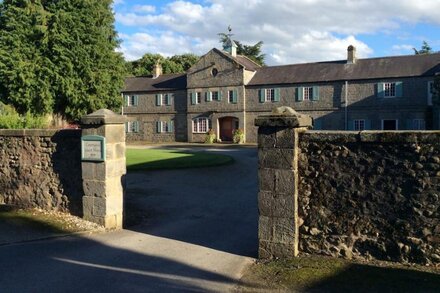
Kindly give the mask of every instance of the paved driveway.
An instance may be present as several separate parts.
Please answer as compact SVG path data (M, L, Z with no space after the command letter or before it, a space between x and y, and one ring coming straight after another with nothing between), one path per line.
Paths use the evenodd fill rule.
M123 291L152 292L186 291L190 292L227 291L233 288L244 267L251 262L257 253L257 170L256 149L212 149L234 156L236 163L230 166L127 174L127 212L147 215L143 223L120 231L89 236L75 237L0 247L0 292L119 292Z

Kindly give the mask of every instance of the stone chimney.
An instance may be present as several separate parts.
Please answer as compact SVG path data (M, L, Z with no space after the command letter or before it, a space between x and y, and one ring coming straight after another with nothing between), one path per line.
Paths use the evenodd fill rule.
M154 65L153 72L153 78L156 78L160 76L161 74L162 76L162 67L159 61Z
M353 45L349 45L347 51L347 64L355 64L356 62L356 49Z

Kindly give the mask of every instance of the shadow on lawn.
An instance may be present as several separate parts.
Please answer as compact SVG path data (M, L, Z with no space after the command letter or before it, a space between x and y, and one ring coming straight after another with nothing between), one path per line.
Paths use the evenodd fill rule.
M356 264L350 264L337 274L305 287L303 291L310 292L439 292L440 286L440 270L439 274L414 270L408 269L388 267L379 267L370 265Z

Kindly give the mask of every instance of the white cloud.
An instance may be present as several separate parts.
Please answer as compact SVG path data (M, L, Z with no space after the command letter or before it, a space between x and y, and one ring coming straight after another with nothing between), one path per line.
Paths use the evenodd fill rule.
M149 52L166 52L171 55L178 54L183 51L203 54L214 46L220 47L217 34L226 31L229 24L233 27L234 38L246 44L254 44L260 40L264 41L263 50L267 57L267 64L285 64L290 63L342 59L346 57L346 47L351 44L357 47L358 56L369 57L374 52L367 45L356 38L356 34L392 32L398 28L402 22L416 23L422 21L440 24L440 19L437 15L440 10L440 0L427 0L423 1L405 0L398 1L390 0L375 1L367 0L289 0L277 1L255 0L209 0L200 4L180 0L168 3L160 12L152 14L156 11L138 11L134 10L130 13L116 13L116 20L123 25L137 27L152 38L148 41L155 43L146 45L141 35L137 34L122 38L124 42L122 48L127 58L139 58L144 52L140 48L155 50Z
M134 11L138 13L152 13L156 11L156 7L151 5L135 5L133 8Z
M114 6L123 4L126 2L123 0L114 0L113 3Z
M413 48L415 48L415 46L407 44L402 44L398 45L393 45L391 49L391 54L396 55L405 55L414 54L414 52Z

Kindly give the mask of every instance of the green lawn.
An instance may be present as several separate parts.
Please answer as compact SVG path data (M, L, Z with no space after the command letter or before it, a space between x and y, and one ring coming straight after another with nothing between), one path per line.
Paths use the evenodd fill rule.
M153 149L127 149L126 153L127 169L131 171L140 171L145 170L166 169L194 168L224 165L233 163L233 158L229 156L205 152L190 152L175 150Z

